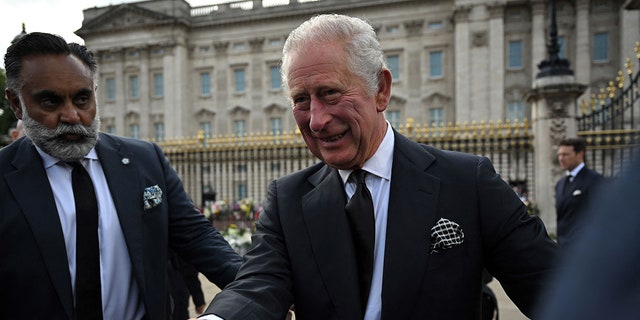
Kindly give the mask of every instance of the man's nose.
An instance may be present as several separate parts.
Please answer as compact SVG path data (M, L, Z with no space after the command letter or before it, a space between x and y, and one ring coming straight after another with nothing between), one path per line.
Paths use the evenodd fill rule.
M310 129L315 132L319 132L331 121L332 117L330 113L329 107L324 103L318 99L312 97L310 104Z

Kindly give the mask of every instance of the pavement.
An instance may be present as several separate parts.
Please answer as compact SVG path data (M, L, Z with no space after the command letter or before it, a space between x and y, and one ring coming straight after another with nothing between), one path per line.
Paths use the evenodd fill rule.
M499 282L495 279L489 283L489 286L494 292L498 301L499 312L499 318L502 320L530 320L525 316L524 316L510 299L506 295ZM211 283L201 274L199 274L200 281L201 281L206 303L210 303L213 298L220 290L218 287ZM191 300L190 302L190 315L196 318L195 309Z

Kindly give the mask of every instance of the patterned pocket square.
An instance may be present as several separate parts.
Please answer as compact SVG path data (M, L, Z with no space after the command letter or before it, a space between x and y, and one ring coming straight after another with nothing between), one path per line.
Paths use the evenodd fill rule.
M430 254L437 253L441 250L452 248L453 246L462 244L464 241L464 233L460 225L454 222L444 218L440 218L436 224L436 225L431 228L431 239Z
M144 211L152 208L158 205L162 202L162 196L163 192L162 191L157 184L156 185L145 188L143 196L144 207Z

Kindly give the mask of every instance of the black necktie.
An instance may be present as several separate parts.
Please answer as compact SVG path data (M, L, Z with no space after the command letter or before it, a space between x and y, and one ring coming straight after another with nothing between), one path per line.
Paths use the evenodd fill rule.
M568 174L565 179L563 187L563 194L567 194L567 193L569 190L569 186L571 182L572 175L570 174Z
M370 287L372 279L375 235L375 221L372 197L365 183L365 179L366 171L360 169L352 171L350 177L356 184L355 192L345 208L349 222L351 226L353 241L355 245L356 256L358 265L361 306L364 314L366 309Z
M76 161L68 163L73 167L72 174L72 182L76 211L76 275L75 286L76 318L80 320L91 319L102 319L99 240L98 235L98 206L92 180L82 164Z

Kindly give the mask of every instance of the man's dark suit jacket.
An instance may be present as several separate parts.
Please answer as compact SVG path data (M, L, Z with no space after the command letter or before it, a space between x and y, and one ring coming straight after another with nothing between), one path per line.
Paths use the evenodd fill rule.
M597 192L600 185L603 180L603 176L599 173L584 166L564 191L564 187L568 176L561 178L556 185L556 204L557 226L557 239L560 246L564 248L568 247L575 239L575 234L581 230L587 205Z
M500 282L508 294L524 313L529 315L556 259L557 245L549 238L541 219L527 215L526 208L510 187L497 175L488 158L440 150L413 142L395 132L382 293L382 319L480 319L482 274L485 266ZM319 164L271 182L253 242L235 281L215 297L207 312L219 315L226 320L247 319L283 319L290 305L295 302L296 319L362 319L358 289L358 280L355 256L345 211L346 197L342 182L337 171L323 164ZM464 241L460 246L430 254L431 229L441 217L460 224L464 233Z
M96 150L107 180L124 235L133 268L134 278L138 285L144 304L147 319L167 319L168 294L167 283L167 248L170 247L195 266L213 282L222 287L233 280L241 260L221 236L194 206L185 192L182 183L156 144L101 133ZM30 140L23 138L0 150L0 250L0 319L72 319L74 304L64 239L52 191L40 156ZM163 190L162 203L144 211L143 194L144 188L157 185Z

